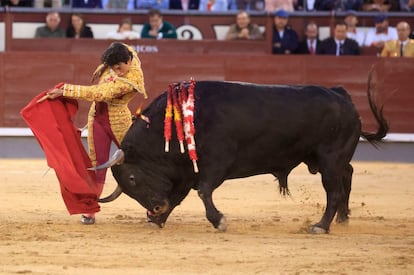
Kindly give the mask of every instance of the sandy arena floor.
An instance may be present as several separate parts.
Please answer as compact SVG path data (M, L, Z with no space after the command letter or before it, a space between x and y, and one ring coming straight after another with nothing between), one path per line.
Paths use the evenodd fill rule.
M353 187L350 200L351 218L349 225L332 224L330 234L312 235L304 232L310 223L317 222L321 217L325 202L325 196L319 176L309 174L303 165L295 169L289 178L292 197L285 198L278 194L278 183L267 175L225 182L214 194L216 205L227 217L228 229L226 233L218 233L206 219L202 203L194 191L173 212L163 230L145 223L145 210L125 194L112 203L102 205L102 210L97 217L97 224L90 226L80 225L78 216L69 216L60 195L58 183L53 170L47 171L46 160L14 160L0 159L0 274L267 274L414 274L414 164L353 162L355 169ZM111 193L116 183L110 175L104 193Z

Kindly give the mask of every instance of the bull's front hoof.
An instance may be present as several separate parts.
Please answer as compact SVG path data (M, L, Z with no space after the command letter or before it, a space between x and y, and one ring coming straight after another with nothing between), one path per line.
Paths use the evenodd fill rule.
M218 225L217 228L220 232L225 232L227 229L227 222L225 217L223 216L222 216Z
M329 230L327 230L323 228L316 225L312 225L309 229L309 233L314 234L325 234L329 233Z

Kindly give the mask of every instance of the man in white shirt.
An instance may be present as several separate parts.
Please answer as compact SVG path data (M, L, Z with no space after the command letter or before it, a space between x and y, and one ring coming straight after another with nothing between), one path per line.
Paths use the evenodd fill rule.
M108 33L106 38L108 39L117 40L128 40L137 39L141 38L139 33L134 31L133 28L132 22L130 18L124 18L119 25L117 31L112 31Z
M368 31L366 36L364 45L368 47L376 47L377 49L381 49L383 48L386 41L398 39L398 35L396 29L392 27L389 27L388 22L386 15L379 15L374 18L375 24L375 29L370 30Z
M347 37L356 41L360 47L364 46L365 36L365 32L358 30L356 26L357 26L358 22L357 15L355 11L348 11L344 19L344 21L347 26Z

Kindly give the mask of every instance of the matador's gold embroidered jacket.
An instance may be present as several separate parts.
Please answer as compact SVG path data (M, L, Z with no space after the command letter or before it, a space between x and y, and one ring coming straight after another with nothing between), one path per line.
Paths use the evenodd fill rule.
M90 149L91 159L94 163L93 140L92 126L94 118L96 102L103 102L107 103L110 126L116 139L120 143L132 123L132 115L127 105L138 92L142 94L146 99L147 96L144 85L144 77L141 67L141 63L136 53L132 48L128 46L129 50L133 53L133 59L128 72L124 77L119 77L108 67L101 76L98 84L86 86L84 85L64 84L63 88L63 96L72 98L92 101L88 116L88 144ZM97 69L101 69L101 64Z

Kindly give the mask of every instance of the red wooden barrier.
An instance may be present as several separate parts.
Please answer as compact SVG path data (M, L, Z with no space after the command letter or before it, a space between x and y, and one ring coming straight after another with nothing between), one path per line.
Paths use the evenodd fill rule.
M335 86L342 85L350 92L354 102L361 115L365 129L371 129L375 127L372 116L369 110L366 94L368 72L374 63L378 65L374 79L379 102L385 103L385 114L390 121L391 132L404 133L414 133L414 94L411 87L411 78L414 73L414 59L383 59L372 56L348 57L320 56L277 56L265 54L252 56L234 54L230 55L214 54L193 54L177 55L144 53L140 55L145 77L146 87L151 99L143 103L145 107L152 99L165 90L168 84L174 82L188 80L192 77L196 80L218 80L241 81L260 83L285 84L314 84L328 86ZM71 83L88 84L92 73L99 61L101 51L81 53L25 52L7 52L0 55L0 127L26 127L19 115L20 109L36 94L62 81ZM77 122L80 126L85 123L88 103L82 103L81 111L77 118ZM137 97L130 107L134 111L140 103Z

